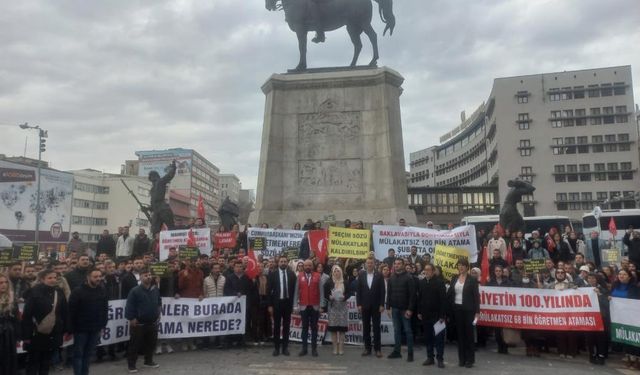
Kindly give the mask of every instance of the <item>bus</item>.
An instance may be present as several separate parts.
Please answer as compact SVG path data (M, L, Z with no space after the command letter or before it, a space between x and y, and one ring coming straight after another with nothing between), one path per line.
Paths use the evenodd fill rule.
M549 232L550 228L555 227L562 234L566 226L573 228L571 221L567 216L533 216L531 217L524 217L526 229L525 230L525 237L528 238L533 230L540 230L540 236L543 236ZM490 233L494 226L499 223L499 215L484 215L482 216L472 216L464 217L461 221L461 225L474 225L476 230L484 229L486 233Z
M589 239L592 232L595 231L599 233L600 238L608 242L614 241L617 248L621 250L621 254L625 254L624 247L622 240L628 228L640 229L640 209L613 209L601 210L598 206L590 213L584 214L582 218L582 229L585 239ZM612 217L616 225L617 233L614 239L609 230L609 224Z

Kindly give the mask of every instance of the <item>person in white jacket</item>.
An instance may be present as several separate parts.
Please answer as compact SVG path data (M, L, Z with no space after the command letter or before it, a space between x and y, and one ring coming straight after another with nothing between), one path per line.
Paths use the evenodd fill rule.
M129 226L123 227L123 231L122 235L118 237L116 248L116 258L121 259L131 257L133 252L134 238L129 235Z
M218 263L213 263L211 267L211 274L204 279L203 288L203 295L205 298L214 297L223 297L224 286L226 281L225 277L221 273L221 265ZM214 346L218 348L222 348L222 341L221 336L215 336L214 341ZM204 340L204 346L207 347L209 346L210 337L206 337Z

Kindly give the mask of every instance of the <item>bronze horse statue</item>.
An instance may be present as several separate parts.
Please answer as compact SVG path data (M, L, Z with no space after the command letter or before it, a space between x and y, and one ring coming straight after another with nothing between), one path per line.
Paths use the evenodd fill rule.
M331 31L346 26L354 47L354 54L350 66L355 67L362 48L362 44L360 36L363 32L369 37L373 50L373 57L368 66L376 66L379 57L377 41L377 35L371 24L372 20L373 8L371 0L265 0L265 6L267 10L272 11L283 9L285 13L285 19L291 30L297 34L300 57L299 63L295 70L302 71L307 69L306 55L307 51L307 32L315 31L323 35L325 31ZM391 36L395 26L395 17L393 13L393 0L373 0L379 3L379 13L382 20L386 25L382 35L389 31ZM324 41L323 37L319 41Z

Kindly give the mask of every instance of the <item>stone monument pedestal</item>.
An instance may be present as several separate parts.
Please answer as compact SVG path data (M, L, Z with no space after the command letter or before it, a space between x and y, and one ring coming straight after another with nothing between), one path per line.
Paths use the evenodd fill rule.
M255 225L265 222L273 226L281 224L286 228L292 227L295 222L303 223L308 218L315 220L360 220L370 224L382 219L385 224L394 224L402 217L409 223L416 223L415 213L408 206L399 99L402 92L403 77L390 68L380 68L288 74L274 74L262 87L266 100L255 211L251 213L249 221Z

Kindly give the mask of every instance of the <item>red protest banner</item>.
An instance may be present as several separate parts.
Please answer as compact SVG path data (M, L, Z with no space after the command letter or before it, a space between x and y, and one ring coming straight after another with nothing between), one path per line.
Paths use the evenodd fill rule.
M561 290L514 288L491 287L480 287L480 296L481 304L478 325L518 329L570 331L600 331L604 329L597 296L593 288L585 288Z
M214 234L214 249L218 250L226 248L236 248L236 232L220 232Z

